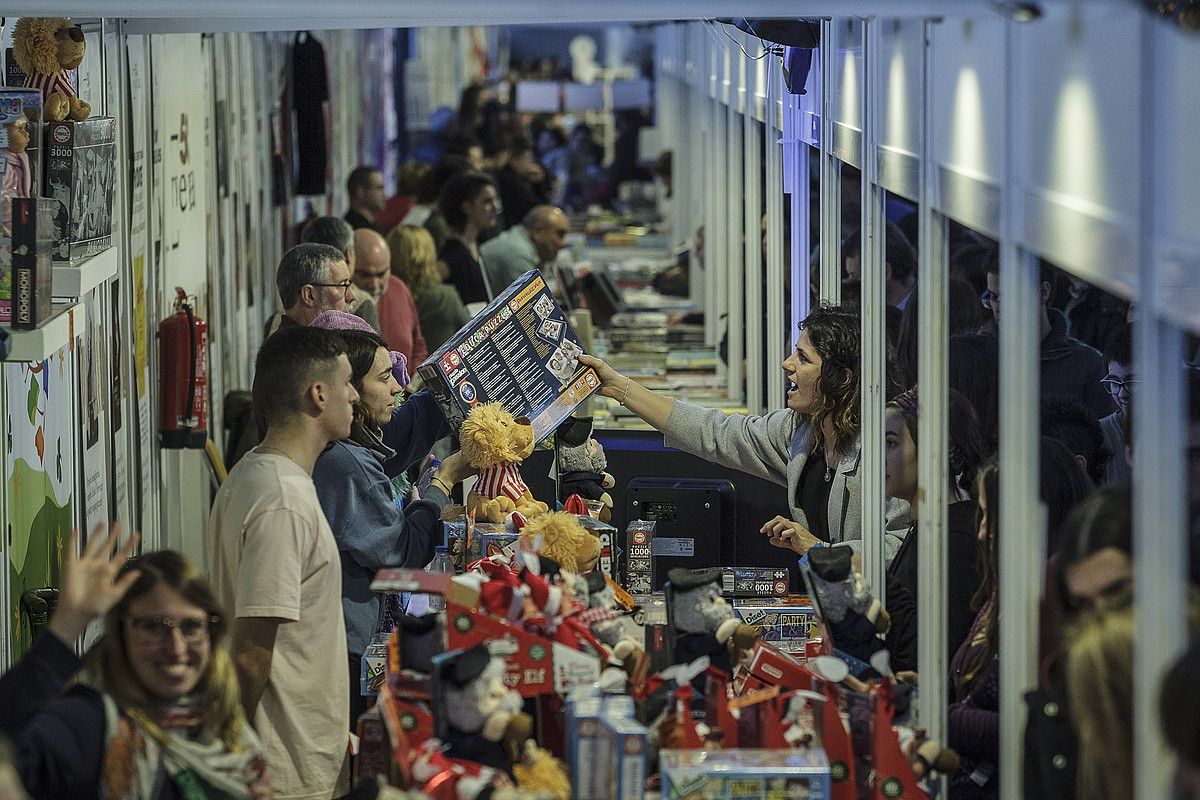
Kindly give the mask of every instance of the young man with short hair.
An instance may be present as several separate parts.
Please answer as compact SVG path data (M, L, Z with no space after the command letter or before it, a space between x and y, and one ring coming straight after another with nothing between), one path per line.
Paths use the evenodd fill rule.
M341 659L331 657L344 648L345 628L341 605L341 569L338 549L310 478L316 459L330 443L348 437L358 395L351 383L351 368L340 335L310 326L283 329L267 339L258 353L253 387L254 401L267 420L267 432L261 444L241 458L219 490L209 518L207 552L212 586L233 617L230 648L246 714L262 741L276 797L303 800L340 796L348 789L348 675Z

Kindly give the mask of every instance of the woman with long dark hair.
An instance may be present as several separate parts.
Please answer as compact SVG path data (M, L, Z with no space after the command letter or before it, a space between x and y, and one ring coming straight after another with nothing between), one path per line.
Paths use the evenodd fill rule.
M779 516L765 523L762 530L774 545L802 554L817 543L845 544L859 550L861 543L861 496L859 394L860 390L859 315L835 306L816 309L801 324L795 351L782 363L790 384L786 407L761 416L733 415L656 394L592 356L580 356L580 363L595 368L601 381L601 394L613 398L664 434L665 444L733 469L743 471L787 487L791 519ZM909 522L907 503L889 500L885 548L889 559L899 548Z
M496 288L489 286L479 250L479 236L496 225L499 211L497 189L494 180L484 173L471 171L454 176L444 187L439 198L439 207L451 233L437 255L449 268L449 281L456 289L469 310L478 311L480 307L472 304L485 304L491 299Z

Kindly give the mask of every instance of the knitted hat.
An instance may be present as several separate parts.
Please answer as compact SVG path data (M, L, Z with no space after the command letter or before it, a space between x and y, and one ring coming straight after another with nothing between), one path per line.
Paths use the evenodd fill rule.
M373 334L379 337L379 332L363 319L352 313L336 310L328 310L318 315L309 326L330 330L341 331L358 331ZM412 380L407 370L407 357L398 351L390 350L389 354L392 362L392 372L398 383L403 387L407 387Z

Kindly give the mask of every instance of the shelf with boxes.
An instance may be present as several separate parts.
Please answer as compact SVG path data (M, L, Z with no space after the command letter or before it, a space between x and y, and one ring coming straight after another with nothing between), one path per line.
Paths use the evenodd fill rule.
M85 321L85 309L81 303L53 304L51 316L38 327L30 330L9 330L9 351L3 360L11 362L33 362L43 360L71 342L76 331L83 328Z

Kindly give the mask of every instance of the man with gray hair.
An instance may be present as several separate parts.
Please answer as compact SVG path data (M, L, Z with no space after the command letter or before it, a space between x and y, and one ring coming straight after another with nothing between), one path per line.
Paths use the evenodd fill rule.
M356 255L354 243L354 228L343 219L330 216L321 216L312 219L304 228L301 235L301 241L325 244L335 247L344 254L352 279L356 269ZM361 318L379 332L381 328L376 299L366 292L358 291L354 300L348 303L346 310Z
M268 322L264 338L282 327L308 326L319 314L330 309L344 311L356 295L350 277L350 268L342 252L330 245L313 243L302 243L288 250L281 259L276 275L276 285L284 311L277 314Z

